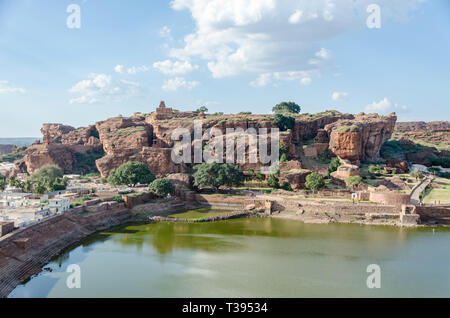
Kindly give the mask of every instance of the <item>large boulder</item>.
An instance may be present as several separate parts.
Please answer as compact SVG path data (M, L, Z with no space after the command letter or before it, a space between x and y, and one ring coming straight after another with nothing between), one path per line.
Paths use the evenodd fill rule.
M165 178L167 179L171 182L175 189L184 190L190 190L192 189L193 181L193 176L189 174L183 173L173 173L175 174L170 174Z
M313 172L311 170L303 169L291 169L293 170L284 171L280 171L280 176L279 181L281 185L286 182L289 184L292 189L292 190L297 191L305 188L306 177Z
M394 112L384 118L375 114L371 114L367 115L362 113L355 116L354 120L340 120L325 127L330 138L330 143L329 147L332 152L340 158L349 160L353 162L357 162L362 160L367 161L376 161L380 160L380 151L382 144L390 138L393 132L395 124L397 118Z
M407 173L409 172L409 168L407 162L401 160L391 159L386 162L386 166L385 170L389 172L395 171L395 173Z
M28 173L31 174L37 170L41 167L45 165L56 165L60 167L65 173L71 173L73 167L74 161L74 157L71 151L68 150L66 146L58 143L51 144L38 144L30 146L27 150L25 155L23 159Z

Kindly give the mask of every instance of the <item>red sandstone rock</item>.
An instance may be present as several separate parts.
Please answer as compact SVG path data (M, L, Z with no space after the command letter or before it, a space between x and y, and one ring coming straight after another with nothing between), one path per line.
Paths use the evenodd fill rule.
M382 117L375 114L363 115L365 114L358 115L352 120L341 120L325 127L330 137L330 150L340 158L349 160L353 162L362 160L369 161L377 161L380 159L379 154L382 144L391 137L397 117L394 112L388 116Z

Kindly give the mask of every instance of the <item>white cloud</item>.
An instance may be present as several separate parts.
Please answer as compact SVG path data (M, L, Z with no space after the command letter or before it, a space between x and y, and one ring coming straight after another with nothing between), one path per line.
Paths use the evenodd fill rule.
M122 65L117 65L114 67L114 71L117 73L124 74L134 75L141 72L146 72L150 71L150 68L149 67L144 65L142 66L133 66L129 68L126 68Z
M163 38L166 38L171 39L171 31L169 27L168 26L164 26L160 29L159 34L159 36Z
M337 101L339 101L343 100L347 98L349 94L346 92L333 92L332 96L332 100Z
M324 60L327 60L331 58L331 52L328 50L324 48L322 48L317 52L316 52L315 56L320 58Z
M168 75L180 75L187 74L194 71L198 69L198 65L193 65L188 61L178 61L172 62L171 60L167 59L167 60L155 62L153 65L154 68L158 70L162 73Z
M8 81L4 80L0 80L0 94L4 94L17 93L23 94L27 91L23 88L16 87L13 85Z
M124 73L125 71L125 69L123 65L118 65L114 68L115 72L120 73Z
M162 87L163 90L168 91L175 91L179 89L185 89L190 90L198 86L200 83L196 81L186 81L184 78L180 77L175 77L177 78L170 79L165 81L163 86Z
M251 82L250 83L251 86L256 87L263 87L267 85L271 82L271 74L269 73L263 73L265 74L260 74L257 79Z
M299 10L296 10L289 18L289 23L294 24L295 24L299 23L303 15L303 11Z
M320 71L330 59L332 53L322 48L323 42L351 30L366 27L367 7L374 0L279 0L175 0L170 3L174 10L189 10L196 24L195 30L184 37L184 47L171 49L169 56L183 60L187 60L192 57L198 57L204 61L214 78L219 78L243 74L269 74L289 72L301 72ZM404 15L417 6L422 0L378 0L378 4L383 8L383 19ZM252 84L257 85L256 79Z
M400 105L397 103L393 104L388 98L384 98L384 99L378 102L372 102L371 104L367 105L366 110L372 112L387 113L395 110L396 111L405 111L408 109L406 105Z
M104 99L109 99L113 97L129 97L137 94L139 90L140 85L134 82L122 80L117 81L112 79L112 76L105 74L91 74L89 79L83 80L75 84L69 91L70 93L82 95L80 96L69 100L70 104L81 103L93 104L101 101Z
M312 81L313 80L309 77L305 77L301 79L300 82L302 85L309 85Z
M366 109L367 111L382 112L386 112L392 107L392 103L391 102L388 98L384 98L384 99L378 102L372 102L371 104L367 105Z

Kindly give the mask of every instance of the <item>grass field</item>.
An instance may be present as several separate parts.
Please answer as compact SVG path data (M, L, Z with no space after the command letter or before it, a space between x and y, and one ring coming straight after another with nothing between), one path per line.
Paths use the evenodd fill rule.
M424 199L423 202L426 204L433 204L437 203L444 204L450 204L450 181L449 179L441 178L436 178L432 183L432 189L429 193Z

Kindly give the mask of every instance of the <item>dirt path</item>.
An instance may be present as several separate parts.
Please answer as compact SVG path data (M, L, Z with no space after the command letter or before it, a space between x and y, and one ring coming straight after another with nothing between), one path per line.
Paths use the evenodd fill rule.
M426 188L431 182L433 179L432 177L428 176L412 191L411 196L411 204L418 206L420 205L420 195Z

